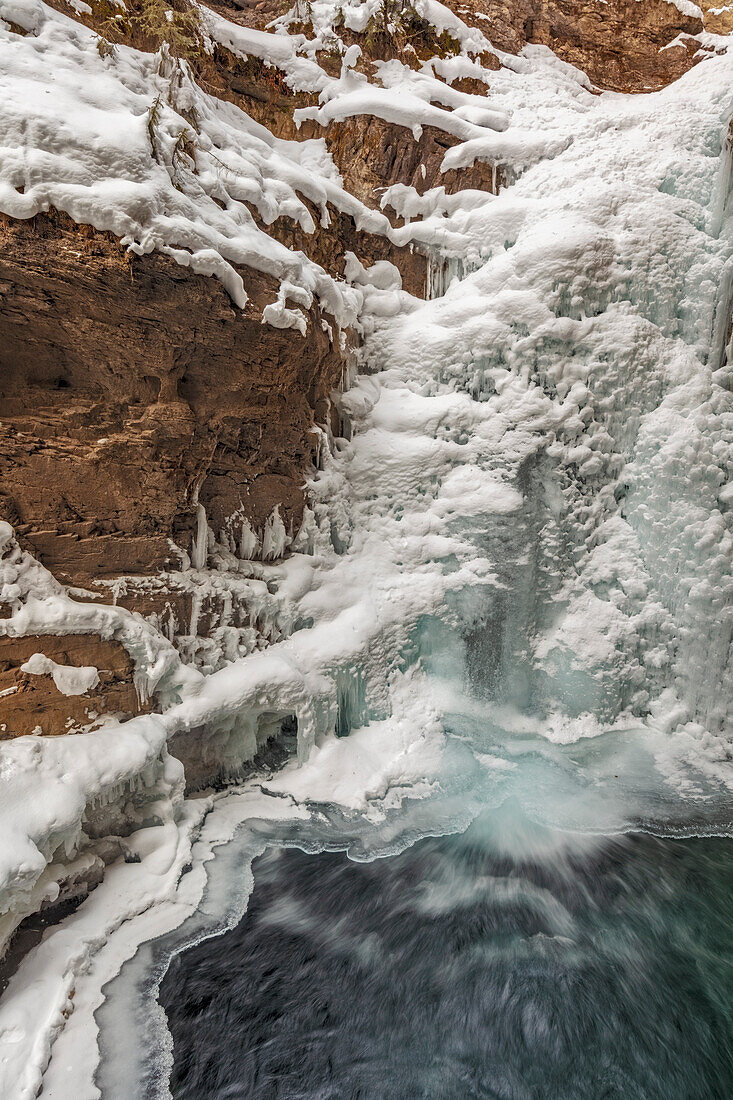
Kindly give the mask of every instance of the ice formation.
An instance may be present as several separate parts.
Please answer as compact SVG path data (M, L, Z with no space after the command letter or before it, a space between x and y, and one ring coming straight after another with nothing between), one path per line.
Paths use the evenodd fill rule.
M41 653L35 652L21 667L21 671L36 675L50 675L59 691L66 695L75 695L84 694L96 687L99 682L98 668L91 666L71 666L59 664Z
M242 524L226 546L211 535L202 508L192 559L183 563L177 582L207 591L245 585L269 626L267 649L222 622L221 648L202 672L184 663L163 633L121 609L73 599L1 529L0 577L13 614L0 622L2 633L95 631L120 640L134 659L141 694L158 689L156 713L63 739L24 739L0 745L0 930L4 936L97 860L103 835L123 834L126 859L112 863L101 886L23 960L0 1004L0 1094L11 1096L96 1096L94 1041L71 1068L64 1054L81 1035L93 1036L102 986L141 940L183 920L201 897L206 859L246 816L304 817L306 804L328 801L377 822L408 799L451 803L447 815L471 817L473 802L515 796L550 823L589 831L669 819L672 804L685 828L721 829L730 821L731 488L733 248L733 59L726 39L709 40L710 56L666 91L633 97L591 90L587 78L542 47L529 47L491 75L488 98L455 92L435 74L472 75L492 44L434 0L419 0L421 13L462 42L462 56L413 70L393 60L367 85L346 56L340 77L327 77L301 40L246 30L207 12L207 32L282 69L293 86L318 91L322 102L300 116L323 122L365 112L409 126L440 125L461 139L445 157L444 170L480 159L512 169L500 193L391 190L383 199L406 223L398 228L345 193L321 141L278 141L236 109L181 80L181 110L194 100L200 124L194 175L178 191L171 179L170 148L182 118L166 102L159 121L160 161L151 152L145 121L166 80L169 61L120 47L114 64L98 55L94 34L35 0L0 0L2 156L0 210L20 218L52 206L223 280L238 305L246 299L237 263L277 274L282 290L263 320L300 327L312 295L339 325L360 327L359 376L336 399L348 439L323 439L307 524L281 561L290 536L274 512L261 539ZM433 292L425 302L405 293L389 264L366 271L354 258L342 283L260 231L241 202L253 202L265 223L284 213L313 227L299 191L325 212L327 202L398 243L419 242L434 258ZM259 792L246 787L227 795L184 798L182 761L195 774L235 779L263 742L293 716L297 722L298 756ZM346 26L364 26L374 3L341 5ZM313 3L315 28L332 26L335 6ZM622 769L627 779L623 797L613 781Z

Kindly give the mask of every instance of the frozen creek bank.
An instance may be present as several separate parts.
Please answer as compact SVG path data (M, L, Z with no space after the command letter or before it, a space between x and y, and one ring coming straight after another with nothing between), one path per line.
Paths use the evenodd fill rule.
M461 828L485 806L514 797L535 819L580 831L616 831L637 825L724 832L730 825L730 515L732 231L730 122L733 111L733 62L721 39L716 53L663 92L637 97L591 93L583 76L536 47L491 78L492 125L473 131L446 157L517 163L516 178L499 194L391 196L423 208L422 232L448 269L464 276L425 304L402 291L388 269L351 270L363 333L358 376L339 400L345 438L324 438L299 551L279 565L262 566L260 598L292 625L282 641L205 676L182 665L174 648L140 621L94 605L94 612L135 657L142 691L162 686L164 704L153 714L66 739L23 738L0 748L2 908L6 931L91 867L109 862L102 885L23 958L0 1002L2 1095L96 1096L96 1011L106 982L140 943L181 923L200 903L210 853L249 818L306 824L324 803L398 837ZM12 624L42 628L88 613L18 548L3 527L3 583L16 586ZM238 777L261 743L297 720L297 756L272 779L184 798L184 768L195 782ZM347 71L325 106L331 113L376 109ZM221 545L195 572L213 585L236 562ZM384 76L397 98L424 77L400 66ZM123 854L110 862L110 836Z

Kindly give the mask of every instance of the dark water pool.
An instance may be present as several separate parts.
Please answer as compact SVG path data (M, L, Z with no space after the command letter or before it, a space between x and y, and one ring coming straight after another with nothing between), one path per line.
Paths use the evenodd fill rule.
M497 1098L514 1100L729 1100L733 1095L733 844L723 839L664 840L637 834L519 858L500 853L475 826L461 837L427 838L399 856L359 865L338 854L307 855L297 850L269 850L254 863L255 886L246 917L230 932L189 949L173 961L159 992L174 1040L173 1096L182 1100L285 1100L382 1100Z

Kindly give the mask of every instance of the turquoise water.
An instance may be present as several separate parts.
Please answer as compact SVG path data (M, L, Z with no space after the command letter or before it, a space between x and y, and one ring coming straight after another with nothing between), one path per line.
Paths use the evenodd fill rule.
M399 855L356 864L341 853L306 854L298 849L270 848L253 862L254 888L246 914L233 929L176 955L159 989L173 1039L172 1092L179 1100L281 1100L356 1100L489 1097L504 1100L726 1100L733 1095L733 844L724 838L660 839L639 833L605 838L563 834L527 825L520 844L493 815L480 817L463 835L423 839Z

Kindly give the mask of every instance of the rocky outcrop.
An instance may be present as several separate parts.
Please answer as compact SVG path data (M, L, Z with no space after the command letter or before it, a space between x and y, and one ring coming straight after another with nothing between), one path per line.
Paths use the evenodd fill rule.
M328 208L328 226L321 225L319 211L304 198L304 203L311 214L315 227L312 233L305 232L298 223L289 218L281 217L268 224L263 223L255 210L251 209L255 222L270 235L293 251L301 251L332 274L343 277L345 273L347 252L353 252L366 267L383 260L393 264L400 273L403 289L416 296L425 297L427 282L427 261L425 255L413 247L397 247L384 236L359 231L350 216L332 207ZM367 205L378 206L383 187L381 176L377 176L373 186L368 182L362 189L349 173L344 173L347 188ZM409 140L412 145L416 144L409 134ZM359 164L365 163L360 157ZM342 148L348 147L347 141ZM361 118L352 121L361 122Z
M87 634L65 636L41 635L19 638L0 637L0 740L31 732L58 736L97 723L105 717L123 717L150 707L139 699L134 685L132 661L118 642L104 640L97 636ZM96 670L98 683L80 694L68 694L57 686L50 671L26 671L22 666L34 667L32 658L39 654L64 670L84 668Z
M199 504L216 534L233 514L260 533L275 509L290 536L299 530L303 512L305 471L313 465L317 440L310 429L330 422L329 392L339 383L344 360L316 306L311 309L307 333L262 325L262 308L278 296L276 282L257 273L243 272L250 300L244 312L234 308L219 281L194 274L158 253L132 258L113 238L53 212L24 222L2 220L0 237L0 514L15 525L19 541L64 583L146 615L175 633L188 634L194 612L190 593L171 590L156 578L162 569L180 566L193 546ZM102 714L131 715L140 710L125 649L90 635L76 637L1 639L0 660L0 739L36 731L55 735L94 721ZM100 683L92 694L66 698L48 677L23 674L19 666L36 651L60 663L99 667ZM196 631L215 626L219 619L198 613ZM235 608L234 621L246 625L245 616ZM121 575L129 581L109 587Z
M554 0L541 3L531 0L449 0L449 5L469 24L480 28L498 48L517 54L528 42L548 46L559 57L585 71L597 88L636 93L658 89L677 79L699 60L699 43L692 38L703 30L703 20L680 9L694 7L683 3L678 6L671 0Z
M348 189L367 205L378 207L384 188L400 183L412 186L419 194L441 185L449 193L470 188L496 193L504 174L487 163L477 162L468 169L441 172L441 165L447 150L459 143L452 136L433 127L425 127L417 141L409 129L390 124L370 115L359 115L341 122L331 123L325 130L325 140ZM359 150L359 156L352 155L355 149Z
M215 532L237 510L260 530L276 505L287 530L298 532L303 509L303 474L316 453L312 425L329 421L329 393L341 378L342 356L325 331L315 305L306 334L262 325L261 310L278 293L274 281L253 271L245 274L250 301L244 311L235 310L219 281L193 274L160 254L131 258L112 237L55 214L20 222L6 219L0 228L0 316L4 335L0 347L0 506L22 540L63 583L83 587L98 578L155 572L172 559L170 540L190 551L199 502Z

